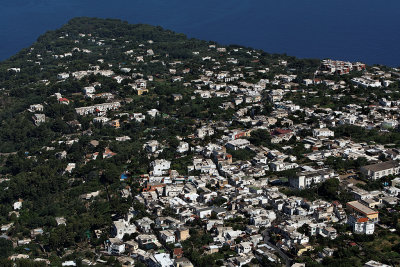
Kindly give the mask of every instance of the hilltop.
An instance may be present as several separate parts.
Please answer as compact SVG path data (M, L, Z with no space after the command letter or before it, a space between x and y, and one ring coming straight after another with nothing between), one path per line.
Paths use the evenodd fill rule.
M0 64L0 225L5 238L0 239L0 260L5 266L15 259L22 266L39 263L114 266L135 261L135 265L229 266L279 266L299 262L314 266L352 265L361 266L371 259L393 265L400 264L398 208L400 143L399 121L399 69L382 66L369 66L360 62L296 58L236 45L228 45L188 38L184 35L155 26L141 24L133 25L116 19L74 18L61 28L44 34L32 45Z

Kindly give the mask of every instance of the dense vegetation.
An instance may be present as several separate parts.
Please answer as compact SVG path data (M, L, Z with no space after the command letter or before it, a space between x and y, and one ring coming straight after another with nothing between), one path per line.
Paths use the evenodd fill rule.
M195 82L203 73L199 69L211 69L214 63L195 55L193 51L204 52L223 63L228 59L218 51L208 49L214 43L188 38L184 35L149 25L131 25L126 22L108 19L75 18L60 29L43 34L33 45L0 64L0 225L13 224L7 235L16 240L31 238L35 241L27 245L14 247L11 241L0 238L0 266L12 266L6 258L16 253L47 257L57 267L64 260L87 258L93 260L108 238L112 221L125 215L132 206L135 211L135 219L146 217L157 218L135 199L144 186L139 183L139 175L147 174L155 157L145 152L142 145L151 140L159 141L161 149L157 157L171 161L171 168L184 176L196 174L188 172L188 166L193 164L193 149L184 154L176 153L181 140L189 142L192 148L214 142L225 133L217 129L215 135L200 139L193 136L195 129L207 123L215 123L216 128L239 128L248 129L253 126L235 120L235 109L220 107L226 102L232 101L231 97L202 98L195 94L196 87L171 79L170 67L180 73L188 68L187 80ZM285 68L298 75L295 81L300 83L304 78L311 78L320 61L273 54L234 45L225 47L238 61L238 65L251 69L275 67L273 71L266 73L253 72L244 78L243 82L254 82L263 79L274 79L275 75ZM212 241L212 236L202 230L203 222L194 219L191 226L190 238L182 243L185 254L196 266L219 266L222 260L237 254L225 245L218 253L205 256L203 247ZM110 119L120 119L121 127L115 128L93 122L93 116L78 116L74 108L104 103L105 99L99 98L91 99L82 97L82 89L96 82L100 84L95 93L109 93L124 105L119 110L109 112ZM149 93L139 96L130 85L136 79L132 76L119 83L114 78L91 74L81 79L70 77L62 81L56 79L59 73L94 69L97 65L101 69L110 69L117 75L124 75L120 67L131 68L136 75L148 79ZM336 137L350 137L356 141L400 144L400 134L394 131L384 133L353 126L338 126L335 131ZM283 190L288 195L301 196L310 200L320 197L329 200L349 201L349 196L339 186L338 180L332 179L320 185L317 190ZM289 100L306 107L318 105L322 108L341 109L352 100L347 94L338 104L329 95L332 91L315 85L319 97L301 98L289 92ZM281 144L272 144L270 132L264 129L252 131L248 140L254 145L281 150L284 145L291 145L290 153L305 162L304 154L310 152L293 139ZM348 251L343 248L336 252L339 259L327 259L322 262L328 266L358 263L354 248ZM365 164L365 159L345 161L331 157L325 163L336 170L357 168ZM273 107L264 94L260 103L248 112L249 116L270 115ZM46 121L35 127L31 112L27 111L30 105L43 103ZM228 150L234 161L250 161L256 153L246 149ZM126 52L130 51L146 56L149 47L157 53L141 65ZM244 220L235 218L225 223L235 229L244 229ZM300 110L289 117L296 123L303 122L304 112ZM60 93L71 101L69 105L59 104L54 93ZM141 122L131 119L132 113L143 113L147 117ZM17 261L16 266L43 266L39 263ZM295 174L295 169L276 174L283 179ZM218 206L225 204L226 198L219 197L210 202ZM106 266L121 265L112 257L107 257ZM16 212L12 205L19 200L23 201L22 209ZM107 148L116 154L111 158L102 158ZM309 126L315 125L319 120L313 116L305 123ZM159 113L155 118L145 114L152 109L157 109ZM38 228L43 229L44 235L33 235L31 231ZM69 163L77 163L72 172L65 170ZM287 61L287 68L276 64L278 59ZM392 255L385 249L376 259ZM127 135L131 140L122 142L115 138ZM124 198L121 192L128 188L132 194ZM56 223L59 216L66 219L66 225ZM86 198L86 193L99 192L99 196ZM390 246L398 252L399 243L394 241ZM297 134L302 137L310 135L307 129ZM175 215L166 207L162 215ZM258 61L246 50L253 51L258 55ZM127 174L128 179L120 181L121 173ZM269 264L264 258L258 262L263 266ZM173 99L172 94L182 95L181 99ZM21 72L10 71L9 68L21 68ZM226 64L221 64L221 71L228 70ZM390 221L394 227L399 227L398 222ZM381 185L367 184L372 189ZM58 56L74 51L70 56ZM282 126L280 119L276 126ZM374 252L372 248L365 253Z

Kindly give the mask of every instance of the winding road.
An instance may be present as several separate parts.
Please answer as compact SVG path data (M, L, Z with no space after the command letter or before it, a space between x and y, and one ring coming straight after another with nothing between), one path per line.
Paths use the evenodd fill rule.
M270 242L269 243L269 239L270 239L268 230L265 230L263 233L264 238L264 242L269 246L276 250L283 259L284 259L286 263L286 267L290 267L292 263L292 259L281 249L276 246Z

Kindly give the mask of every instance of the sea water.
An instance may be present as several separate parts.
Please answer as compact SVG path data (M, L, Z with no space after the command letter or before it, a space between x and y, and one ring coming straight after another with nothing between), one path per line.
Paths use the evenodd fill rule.
M132 0L0 0L0 60L6 59L25 47L30 46L39 36L47 31L60 27L73 17L82 16L123 19L131 23L144 23L161 26L174 31L184 33L190 37L217 41L223 44L238 44L261 49L271 53L284 53L302 58L329 58L365 62L369 64L383 64L391 66L400 66L400 0L394 0L253 0Z

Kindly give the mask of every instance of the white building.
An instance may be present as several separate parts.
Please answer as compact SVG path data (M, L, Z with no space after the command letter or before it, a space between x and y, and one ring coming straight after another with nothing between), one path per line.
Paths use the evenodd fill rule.
M382 264L382 263L371 260L367 262L366 262L363 267L390 267L390 265Z
M147 110L147 114L154 118L156 116L160 113L159 112L157 109L152 109L148 111Z
M6 70L9 71L13 71L18 73L18 71L19 73L21 69L19 68L10 68Z
M30 105L30 109L29 107L28 111L33 112L43 112L44 108L42 104L33 104L35 105Z
M70 173L75 169L76 165L76 163L68 163L67 168L66 166L65 172L69 172Z
M329 238L332 240L337 238L337 230L334 228L329 226L327 227L318 227L317 230L318 234L324 237Z
M45 114L34 114L34 116L32 116L32 118L34 122L35 125L38 126L42 123L44 123L46 119L46 118Z
M133 119L137 122L143 122L141 121L145 120L145 115L144 115L141 113L133 113Z
M106 117L95 117L93 120L94 123L99 123L103 124L109 121L110 121L110 119Z
M153 175L158 176L160 176L166 173L170 168L171 162L163 159L158 159L151 162L151 166L153 169Z
M327 128L318 128L313 130L313 136L316 137L332 137L334 136L334 132L330 130Z
M296 177L290 177L289 180L290 186L295 187L293 188L301 189L308 188L315 184L318 184L325 181L326 180L334 177L335 175L334 171L330 169L322 169L318 170L310 171L305 171L297 173Z
M111 103L96 104L98 105L83 107L75 108L75 111L80 115L85 115L92 114L96 112L105 112L111 110L115 110L117 109L122 105L118 102L109 102Z
M280 161L273 161L275 162L271 162L269 166L271 171L283 171L293 169L298 167L298 165L299 164L295 163Z
M109 255L119 255L125 252L125 245L120 239L114 238L110 238L106 244L106 249Z
M209 216L211 216L212 212L212 207L208 207L206 208L201 208L196 210L196 215L200 217L201 219L205 218Z
M115 237L121 240L122 240L125 234L130 235L134 233L136 233L137 230L135 225L130 223L131 218L133 217L131 213L129 213L129 214L126 218L120 219L116 221L113 222L113 226L112 231Z
M91 86L87 86L89 87L84 87L83 91L87 96L87 94L91 94L95 93L96 89L95 91L95 87Z
M137 240L140 246L143 247L144 247L150 244L154 244L158 242L157 237L155 235L151 234L142 234L137 236Z
M184 153L188 151L189 151L189 144L186 142L181 141L178 147L177 148L177 152L180 153Z
M160 237L163 242L168 243L175 243L175 235L173 231L171 230L162 230L164 231L160 231Z
M348 115L343 117L342 117L339 122L339 124L349 124L353 125L357 121L357 117L354 115Z
M372 78L364 77L358 77L351 79L351 82L356 85L359 86L361 86L365 88L370 87L379 88L377 87L382 87L382 83L380 81L371 79Z
M236 246L236 252L239 254L247 254L251 252L252 250L252 243L250 242L242 242Z
M22 201L20 200L16 202L13 204L13 206L14 210L18 210L22 208Z
M247 148L246 147L251 144L250 143L247 139L236 139L231 141L226 144L226 147L229 149L235 150Z
M400 170L400 166L399 162L395 161L386 161L388 162L384 162L365 166L361 167L360 172L364 175L371 179L375 180L390 175L398 175Z
M146 143L145 143L143 147L144 147L144 148L147 152L152 153L156 152L159 147L159 142L156 140L151 140Z
M69 76L69 73L60 73L57 75L57 79L62 80L69 78L70 74Z
M313 84L313 80L311 79L304 79L303 81L303 85L304 83L307 87L308 86Z
M210 127L204 126L196 130L196 135L197 137L202 139L207 136L211 136L214 135L214 129Z
M128 136L119 136L121 137L116 137L116 141L122 141L122 142L131 140L132 139Z
M158 253L160 254L155 254L150 257L149 260L149 266L152 267L170 267L174 266L174 261L171 259L169 254L165 253Z
M374 222L370 220L366 217L361 217L354 214L352 214L348 216L348 223L352 228L353 232L357 234L361 234L372 235L374 232L374 226L375 226Z

